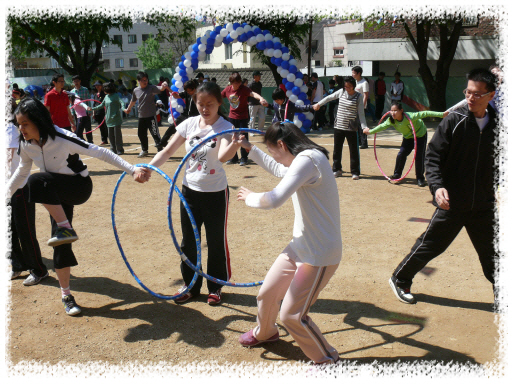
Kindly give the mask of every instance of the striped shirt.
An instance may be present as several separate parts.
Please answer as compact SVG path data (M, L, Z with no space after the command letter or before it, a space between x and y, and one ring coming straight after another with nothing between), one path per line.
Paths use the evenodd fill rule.
M367 127L364 111L362 95L356 91L353 95L349 95L342 87L341 89L327 96L318 102L317 104L321 106L333 100L339 99L339 102L334 129L351 130L357 130L357 124L350 125L350 121L354 122L358 116L363 129Z
M76 95L78 96L76 97L81 99L79 100L87 100L91 98L90 95L90 91L85 87L81 86L78 90L74 88L70 91ZM82 103L81 106L86 109L90 104L92 102L85 102L87 103ZM74 109L71 110L74 112Z

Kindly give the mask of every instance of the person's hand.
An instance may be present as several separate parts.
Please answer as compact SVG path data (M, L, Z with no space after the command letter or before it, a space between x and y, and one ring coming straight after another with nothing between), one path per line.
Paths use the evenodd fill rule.
M72 132L76 132L77 128L76 129L76 125L72 124L71 128Z
M364 134L368 135L370 131L370 129L369 128L365 128L363 131Z
M164 81L161 85L164 89L170 89L167 82Z
M448 191L444 188L440 188L436 190L435 195L435 199L438 205L441 209L448 210L450 209Z
M241 187L237 195L237 200L240 201L245 201L247 197L252 191L244 187Z
M262 106L267 107L268 107L269 103L264 99L262 100L260 101L262 102L260 102Z
M170 94L172 94L172 96L176 99L180 98L180 96L178 92L174 92L174 91Z
M128 115L130 114L130 110L128 109L126 109L122 111L124 112L124 113Z
M319 104L315 104L311 107L316 111L318 111L320 109L320 105Z
M447 117L449 115L449 111L448 110L443 113L443 118Z
M147 168L143 167L136 167L134 172L132 176L134 180L140 183L148 182L151 176L151 170Z
M92 109L89 105L87 108L87 111L92 111Z

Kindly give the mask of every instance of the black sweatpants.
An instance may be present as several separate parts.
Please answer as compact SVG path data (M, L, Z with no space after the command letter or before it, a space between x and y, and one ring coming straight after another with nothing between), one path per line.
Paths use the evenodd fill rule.
M108 130L106 124L107 123L102 121L105 119L105 112L102 108L98 113L94 115L94 119L97 125L101 125L99 127L100 132L101 140L104 143L108 143ZM100 123L104 122L103 123L103 124Z
M185 116L181 115L171 123L169 127L161 138L160 142L163 147L167 146L169 140L171 136L175 134L177 132L176 127L188 118L188 116Z
M227 233L226 235L229 195L228 187L224 190L216 192L198 192L183 185L182 193L193 214L200 236L201 234L201 226L204 224L208 249L207 274L213 277L226 281L231 278L230 256L227 241ZM197 262L197 250L195 237L191 223L183 203L180 206L181 224L183 236L181 247L182 251L191 262L195 266ZM182 261L181 266L182 276L186 285L189 284L195 272ZM200 293L203 278L199 276L197 281L190 291L194 296ZM208 280L207 285L209 293L215 292L223 286Z
M155 116L143 118L139 117L138 124L138 135L141 145L143 151L148 151L148 139L147 134L148 128L155 142L155 146L160 146L161 141L156 115Z
M350 158L350 167L352 175L360 175L360 157L358 145L358 131L353 131L338 129L334 129L334 138L333 161L333 166L332 168L334 172L342 170L342 163L341 165L343 145L346 137L349 148Z
M75 175L69 175L46 172L40 172L31 175L28 180L26 186L28 190L28 201L32 203L39 203L55 205L61 204L68 220L72 225L74 205L79 205L85 203L89 198L92 192L93 186L90 176L83 177L79 174ZM72 249L72 244L68 243L54 247L54 268L59 269L74 266L78 264ZM52 235L57 231L57 223L51 216Z
M415 163L416 179L424 181L425 179L425 157L427 142L427 133L422 137L417 137L417 147ZM403 138L401 146L399 151L397 155L394 173L394 175L398 175L401 177L408 155L413 151L414 147L414 138L407 139Z
M84 140L83 133L86 132L86 134L87 142L92 143L93 143L93 135L91 131L92 130L91 125L91 117L89 116L85 116L83 117L78 117L77 120L77 129L75 133L80 139Z
M229 121L233 124L234 128L249 128L249 118L245 119L237 119L229 118ZM240 158L245 160L246 162L248 158L248 152L243 148L241 148L240 151L241 153ZM238 152L237 151L231 161L235 163L239 160ZM250 136L248 132L242 132L245 136L248 142Z
M28 187L26 186L17 190L11 198L11 218L12 250L11 254L12 262L12 270L16 272L29 271L38 277L44 276L48 272L47 268L43 262L40 247L37 239L35 223L35 204L28 201Z
M444 252L453 241L464 226L479 257L485 277L494 285L495 265L497 258L493 243L494 235L494 213L492 209L482 211L460 212L454 212L437 208L426 230L416 241L410 252L398 266L393 274L397 279L397 285L402 288L410 288L414 276L432 260Z
M377 95L376 98L376 108L375 115L376 119L380 120L382 116L384 108L385 100L385 95Z

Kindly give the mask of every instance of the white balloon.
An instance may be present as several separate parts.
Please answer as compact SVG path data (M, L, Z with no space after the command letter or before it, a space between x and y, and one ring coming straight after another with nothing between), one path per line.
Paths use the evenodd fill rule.
M192 67L188 67L187 66L186 71L190 78L191 73L192 75L194 71L194 69Z
M303 84L303 80L298 78L297 77L294 81L294 85L298 87L301 87Z
M222 42L223 38L224 37L220 34L218 34L217 36L216 34L215 41L218 42L218 41Z
M256 26L253 26L252 29L253 32L260 27Z
M267 56L268 48L266 48L263 50L263 54Z
M178 88L181 88L179 87L183 86L183 82L181 81L179 81L177 80L174 85Z
M177 80L181 80L181 75L178 75L180 74L176 72L173 76L174 79Z
M274 49L273 48L269 48L267 51L267 56L272 57L274 52Z
M287 78L287 77L289 73L290 72L286 69L283 69L281 72L281 77L286 78Z
M298 100L298 96L294 94L292 94L289 98L292 103L296 103Z
M219 47L223 44L222 39L220 40L217 41L217 39L214 44L214 47Z
M305 114L307 119L310 120L312 120L314 118L314 114L311 112L306 112Z
M189 52L187 52L184 54L185 58L190 60L191 58L191 53Z
M175 98L173 96L171 99L171 105L173 109L177 109L176 108L178 104Z
M238 35L239 36L245 32L244 28L242 27L238 27L236 30L236 31Z
M256 37L258 42L261 42L265 40L265 38L263 34L258 34Z
M280 38L279 37L275 37L271 40L275 43L276 42L280 42Z
M272 40L273 36L269 33L270 34L264 35L265 39L265 41Z
M300 88L301 92L306 93L307 93L308 89L307 85L305 84L303 84Z
M198 60L204 60L206 57L206 52L202 51L201 50L198 54Z
M229 34L232 39L236 39L238 36L238 35L237 31L231 31L230 34Z
M175 110L181 113L185 110L184 109L182 105L177 105L175 109L177 109Z
M256 36L255 38L254 36L252 37L248 40L247 41L247 45L252 46L256 44L257 42Z
M293 73L289 73L287 76L287 80L290 82L294 82L295 80L295 75Z
M299 128L301 128L303 123L298 119L296 120L294 120L294 124ZM290 99L291 101L291 98Z
M283 53L282 58L282 59L286 61L289 60L290 56L290 54L288 53Z
M279 49L275 49L274 52L273 56L276 58L280 58L282 55L282 51Z
M304 101L299 99L294 103L298 106L302 106L304 105Z
M245 25L243 28L245 33L246 33L252 30L252 27L249 25Z
M184 60L183 64L187 67L190 67L191 65L191 60L185 59L187 60Z
M233 23L227 23L226 26L227 31L229 32L233 31Z
M181 69L178 65L175 69L175 73L179 73L179 72Z
M189 45L188 50L188 51L192 52L193 50L193 45Z
M226 37L228 35L229 31L225 28L221 29L221 30L219 34L221 35L219 36Z
M287 90L286 95L288 98L292 95L293 95L292 91L291 90Z
M182 87L180 88L179 88L178 92L181 93L183 93L185 91L183 87Z
M207 38L210 37L210 36L212 32L211 30L207 30L205 33L205 35Z
M200 52L204 52L207 48L205 44L199 44L199 46L198 47Z
M205 46L208 38L209 37L203 36L200 38L201 44L205 44Z
M297 63L296 59L291 59L290 61L289 59L289 64L291 65L295 65L296 67Z

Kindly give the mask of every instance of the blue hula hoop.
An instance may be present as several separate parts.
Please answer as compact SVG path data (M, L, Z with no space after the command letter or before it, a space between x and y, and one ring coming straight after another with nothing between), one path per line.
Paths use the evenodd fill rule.
M262 285L263 280L250 283L233 283L215 278L203 272L200 268L200 258L198 258L197 266L194 266L188 259L181 250L174 233L171 216L172 196L172 190L176 191L186 209L191 221L195 224L194 220L189 207L183 196L175 184L178 176L181 170L191 155L213 138L230 133L240 132L240 131L260 134L264 134L264 132L255 129L243 128L227 130L208 136L192 148L181 161L172 179L171 185L168 198L168 222L171 235L175 246L182 260L192 269L198 274L207 279L221 285L236 287L250 287Z
M193 277L192 280L185 290L181 293L173 296L169 296L157 293L147 287L139 278L135 273L127 259L119 239L115 218L115 203L119 186L127 172L123 172L116 184L112 198L111 213L113 229L116 241L122 257L130 272L140 286L155 297L166 300L172 300L177 299L185 295L191 289L198 279L198 273L196 272ZM180 192L178 188L176 188L179 196L184 202L185 208L186 208L191 221L196 241L197 255L197 263L199 269L201 265L201 248L200 237L195 220L189 207ZM148 164L137 164L136 167L143 167L151 169L163 176L170 185L172 182L168 175L156 167Z

